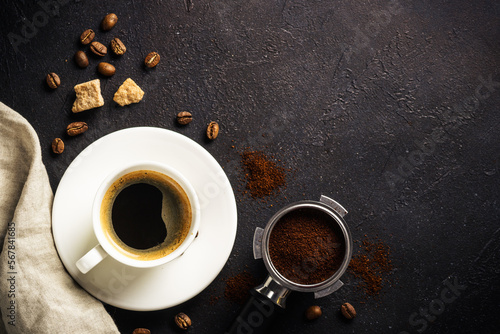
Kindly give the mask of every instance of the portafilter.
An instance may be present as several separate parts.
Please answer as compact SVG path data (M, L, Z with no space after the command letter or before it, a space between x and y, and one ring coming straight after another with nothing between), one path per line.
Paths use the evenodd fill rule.
M314 293L315 298L324 297L338 290L344 284L339 280L346 270L351 259L353 246L350 232L346 223L343 218L348 213L341 205L332 199L322 195L319 201L306 200L293 203L282 208L272 216L264 229L257 227L255 231L253 242L254 259L263 259L264 263L269 275L263 283L251 290L251 296L231 326L225 334L248 333L263 333L277 314L284 311L287 297L293 291ZM278 271L271 258L269 245L274 226L286 215L300 209L306 209L313 212L319 212L328 216L328 220L339 233L345 247L341 263L337 270L328 278L313 284L306 284L294 282Z

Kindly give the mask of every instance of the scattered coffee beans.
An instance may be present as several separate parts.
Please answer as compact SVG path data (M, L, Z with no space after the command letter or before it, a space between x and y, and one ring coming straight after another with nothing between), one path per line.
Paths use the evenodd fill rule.
M101 57L106 55L107 53L107 48L102 43L95 41L91 43L90 50L96 55L101 56Z
M109 63L105 62L102 62L98 64L98 68L97 68L99 73L105 76L112 76L114 75L116 70L114 66Z
M70 124L67 127L66 131L69 136L75 136L79 134L81 134L88 130L88 126L87 123L83 122L74 122Z
M174 319L177 326L182 329L185 330L187 330L191 325L191 319L185 314L181 312L182 313L177 314Z
M209 123L206 133L208 138L211 140L213 140L217 138L219 131L219 126L217 122L216 122L213 121Z
M149 329L141 328L136 328L133 332L132 334L151 334L150 330Z
M91 43L95 36L95 32L91 29L87 29L82 33L80 37L80 41L83 45L87 45L90 43Z
M75 54L74 58L77 65L81 68L85 68L89 65L89 61L87 55L82 51L77 51Z
M50 88L55 89L58 87L59 87L61 82L59 77L56 73L52 72L46 75L46 81L48 85Z
M320 307L315 305L316 306L311 306L305 310L305 318L310 321L314 320L318 318L322 315L322 311Z
M122 41L116 37L112 39L110 43L111 47L111 49L115 55L122 55L126 52L126 48Z
M104 31L108 31L112 29L116 24L118 20L117 14L111 13L105 16L101 23L101 27Z
M55 154L59 154L63 153L64 149L64 143L61 138L56 138L52 141L51 148L52 146L52 150Z
M341 312L344 317L348 319L353 319L355 316L356 318L356 312L354 308L351 304L346 302L341 307Z
M160 55L156 52L150 52L146 57L144 62L145 64L148 68L152 68L159 64L160 59Z
M185 125L191 122L192 120L192 115L190 112L184 111L183 112L179 112L177 115L177 122L182 125Z

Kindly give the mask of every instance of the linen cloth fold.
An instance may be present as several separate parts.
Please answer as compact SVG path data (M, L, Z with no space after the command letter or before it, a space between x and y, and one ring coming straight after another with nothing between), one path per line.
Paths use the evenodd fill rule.
M42 161L40 144L36 133L27 120L5 105L0 102L0 294L1 319L0 324L0 333L115 333L119 332L114 322L101 303L86 292L73 280L65 270L56 252L51 229L51 212L53 197L45 167Z

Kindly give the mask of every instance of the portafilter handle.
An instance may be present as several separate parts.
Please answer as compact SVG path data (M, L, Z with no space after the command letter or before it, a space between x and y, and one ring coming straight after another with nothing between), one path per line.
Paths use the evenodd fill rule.
M291 290L282 286L278 283L269 275L263 283L250 291L251 296L230 327L225 333L226 334L252 333L253 334L264 334L269 326L273 321L276 315L284 311L286 299ZM262 236L265 229L257 228L254 235L253 251L255 259L262 258Z
M273 321L277 314L283 312L283 308L273 303L270 299L253 289L252 289L250 298L240 312L230 327L224 334L239 334L244 333L261 334L265 334L269 326Z

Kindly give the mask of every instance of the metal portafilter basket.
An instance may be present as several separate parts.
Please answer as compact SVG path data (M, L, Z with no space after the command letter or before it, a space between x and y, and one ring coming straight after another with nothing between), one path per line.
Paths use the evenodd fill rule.
M329 295L344 285L340 279L346 270L351 259L353 246L350 232L346 223L343 218L348 213L341 205L332 199L322 195L319 201L304 201L296 202L282 208L272 216L264 229L257 227L254 235L253 246L254 259L263 259L269 275L263 283L251 290L251 296L231 326L225 334L254 334L263 333L278 313L284 311L287 297L293 291L314 293L315 298L320 298ZM322 212L328 216L329 220L334 226L335 230L339 231L339 237L343 239L345 249L340 267L328 278L318 283L312 284L303 284L291 281L278 271L272 261L269 249L269 243L272 231L278 221L287 214L297 209L305 209Z

